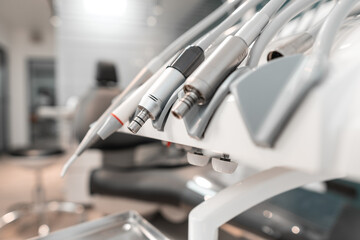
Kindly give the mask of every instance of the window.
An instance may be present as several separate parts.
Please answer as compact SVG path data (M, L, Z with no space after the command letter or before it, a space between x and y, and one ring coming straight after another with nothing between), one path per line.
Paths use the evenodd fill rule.
M28 61L29 77L29 85L28 89L29 105L28 105L30 116L30 130L31 142L34 147L48 147L57 146L58 141L57 124L56 119L44 118L38 116L37 112L40 107L49 106L55 106L56 102L55 91L55 65L53 59L31 59Z

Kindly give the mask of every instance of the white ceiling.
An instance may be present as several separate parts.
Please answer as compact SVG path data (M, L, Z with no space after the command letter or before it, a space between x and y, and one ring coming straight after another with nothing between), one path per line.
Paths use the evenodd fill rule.
M22 27L35 29L40 28L50 28L51 26L49 20L51 13L50 5L48 0L0 0L0 22L4 25L11 27Z

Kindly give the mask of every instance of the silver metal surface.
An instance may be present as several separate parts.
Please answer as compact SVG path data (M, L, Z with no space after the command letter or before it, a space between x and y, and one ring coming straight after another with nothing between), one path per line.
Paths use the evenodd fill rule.
M269 52L268 56L267 57L268 61L269 61L278 57L289 56L297 54L303 53L312 47L312 46L314 42L314 37L310 34L306 32L298 34L292 36L288 39L281 45L275 49Z
M248 47L244 41L240 37L228 36L220 45L195 71L186 81L185 84L184 89L186 93L184 97L179 100L174 106L171 112L175 117L180 119L184 117L196 103L203 106L213 95L219 86L223 81L234 69L238 65L243 61L247 53Z
M98 220L88 222L81 224L59 231L53 233L45 237L34 238L31 240L65 240L63 239L72 240L128 240L169 240L167 238L137 213L133 211L105 217Z
M150 114L149 113L146 109L142 109L137 115L131 123L129 124L128 129L133 133L137 133L146 121L150 118Z
M78 218L78 223L84 222L86 218L85 209L83 205L71 202L49 201L51 202L33 203L25 204L17 209L7 213L0 217L0 229L19 220L24 217L35 216L32 220L32 225L33 224L37 227L39 236L40 235L48 234L52 227L47 220L46 214L54 212L59 212L64 213L75 214Z
M199 99L199 93L197 93L197 91L193 89L193 90L188 92L175 104L173 108L172 113L176 118L181 119L187 114L192 107L196 104Z
M229 92L229 86L237 79L241 76L251 70L247 67L240 67L230 74L225 81L221 84L217 90L214 95L208 103L203 105L195 105L187 115L183 118L186 129L189 135L190 136L196 139L202 139L209 124L212 118L218 107L223 101Z
M187 80L185 84L185 91L189 92L195 89L200 93L198 104L202 104L206 103L216 90L217 88L226 77L229 73L233 71L235 67L239 65L246 56L247 54L248 47L244 41L240 37L228 36L219 47L215 50L213 54L209 56Z

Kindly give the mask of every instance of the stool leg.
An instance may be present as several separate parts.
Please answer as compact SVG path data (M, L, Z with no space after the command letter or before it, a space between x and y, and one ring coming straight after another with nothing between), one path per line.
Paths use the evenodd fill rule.
M40 206L44 204L45 200L45 193L42 180L42 169L36 169L35 172L35 182L34 199L34 203L36 206Z
M27 206L20 209L15 209L12 211L7 213L0 217L0 230L8 224L12 223L25 216L29 214L35 214L34 224L36 224L38 233L36 233L40 236L47 236L50 232L50 228L48 224L47 213L52 212L58 212L75 214L79 215L79 222L82 222L87 219L86 211L83 205L70 202L58 202L54 201L50 202L46 202L45 193L45 188L42 181L42 169L36 169L34 177L35 182L34 187L32 193L33 202L24 206Z
M38 220L38 232L39 236L45 236L49 234L50 230L50 229L47 223L46 208L45 195L45 191L42 180L42 169L36 169L35 172L35 188L34 207L37 214Z

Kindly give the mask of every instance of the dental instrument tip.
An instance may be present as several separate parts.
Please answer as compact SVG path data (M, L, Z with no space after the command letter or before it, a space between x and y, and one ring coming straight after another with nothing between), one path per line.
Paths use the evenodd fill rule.
M196 93L191 91L192 92L187 92L185 96L178 101L174 106L171 112L176 118L181 119L187 114L196 103L197 102L199 97L198 97Z
M69 160L65 163L62 169L60 176L63 178L68 170L69 168L76 159L79 156L75 154L71 156Z
M128 128L132 133L136 134L145 123L150 117L150 116L149 112L145 109L142 109L137 115L134 119L129 125Z
M123 126L123 124L115 115L111 115L105 122L103 126L101 127L97 133L98 136L103 140L107 139L107 138Z

